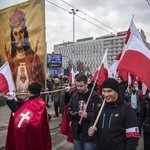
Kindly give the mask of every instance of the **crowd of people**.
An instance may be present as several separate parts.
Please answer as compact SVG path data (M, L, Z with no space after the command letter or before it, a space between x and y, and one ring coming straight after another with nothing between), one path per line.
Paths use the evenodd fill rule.
M28 100L21 102L17 102L15 97L8 93L7 98L8 98L7 103L12 111L7 137L6 148L8 150L14 147L14 150L22 150L22 148L29 135L31 136L31 142L23 147L26 149L48 150L52 148L51 143L50 128L49 130L47 115L47 111L46 107L50 109L49 101L53 102L54 106L55 114L53 117L57 117L62 116L60 127L60 132L68 137L66 139L74 144L74 150L135 150L137 149L142 133L144 136L144 150L148 150L150 146L149 142L150 140L150 92L148 89L145 95L141 95L141 90L139 82L135 80L131 86L119 76L116 79L112 78L108 78L104 80L101 86L102 95L98 95L97 91L99 87L84 74L81 73L75 76L75 82L71 85L67 77L61 79L57 78L47 77L47 90L50 91L46 96L46 100L41 99L40 96L41 86L36 82L29 85L28 90L30 95ZM21 143L15 141L20 138ZM30 144L33 142L38 143L38 147L36 144ZM14 136L13 141L10 135Z

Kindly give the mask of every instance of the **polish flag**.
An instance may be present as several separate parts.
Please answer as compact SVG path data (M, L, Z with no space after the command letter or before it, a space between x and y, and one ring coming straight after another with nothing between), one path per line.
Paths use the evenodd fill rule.
M11 72L10 67L8 62L6 62L0 69L0 93L3 93L5 95L9 92L15 91L15 88Z
M108 55L107 48L104 55L100 66L93 76L92 79L92 80L97 81L97 85L102 85L102 82L109 77L112 77L108 66L107 53Z
M143 41L140 34L135 25L133 21L133 19L132 17L129 28L127 32L127 36L126 37L124 45L125 43L125 47L126 45L130 39L132 33L133 34L142 42L143 42Z
M134 32L139 32L136 30L135 29L133 33L131 33L130 38L128 41L126 46L124 50L120 61L118 66L118 70L127 70L125 71L129 72L140 79L140 81L144 82L146 86L150 89L150 80L149 76L150 72L150 51L144 44L138 36L137 38L137 34ZM134 24L133 22L132 20L132 24Z
M74 65L72 65L72 68L70 73L68 79L71 83L74 83L75 79L75 76L76 74L74 70Z
M110 66L109 68L112 75L112 76L116 78L118 75L117 66L118 68L119 61L121 57L122 52L120 52L116 57L114 61Z
M122 76L125 81L128 80L128 72L124 70L119 69L118 71L118 65L122 56L122 52L120 52L116 57L114 61L110 66L110 71L112 74L112 76L116 78L118 76ZM128 28L127 34L125 39L123 51L124 51L125 47L126 49L126 44L127 44L131 37L131 34L134 34L139 40L143 42L142 38L141 38L140 34L137 29L133 21L133 18L132 18L129 29Z

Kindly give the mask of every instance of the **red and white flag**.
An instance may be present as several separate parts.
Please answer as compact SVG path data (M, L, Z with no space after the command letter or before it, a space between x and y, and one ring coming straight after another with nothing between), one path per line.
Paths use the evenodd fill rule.
M70 73L68 79L71 83L74 83L75 79L75 76L76 74L74 70L74 65L72 65L72 68Z
M119 61L121 57L122 52L120 52L116 57L112 64L111 64L109 68L112 75L112 76L116 78L118 75L117 66L118 68Z
M144 82L146 86L150 89L150 80L149 76L150 72L150 51L144 44L142 40L138 37L136 32L139 32L136 30L133 31L135 32L131 32L130 37L124 50L120 61L118 66L118 70L127 70L125 71L129 72L140 79L140 81ZM132 21L132 25L134 25L133 20Z
M127 32L127 34L125 39L124 48L130 39L132 34L134 34L142 43L143 41L138 30L137 29L133 21L133 19L132 17L129 28Z
M122 54L122 52L120 52L116 57L114 61L110 66L109 68L112 76L115 78L117 78L117 76L121 76L125 81L128 80L128 75L127 71L123 70L119 70L117 69L118 67L119 62Z
M106 50L104 55L100 66L93 76L92 79L93 80L95 81L96 80L98 85L102 85L102 82L109 77L112 77L108 66L107 53L108 53L107 50Z
M7 61L0 69L0 93L3 93L5 95L9 92L15 91L15 87L12 76L9 64Z

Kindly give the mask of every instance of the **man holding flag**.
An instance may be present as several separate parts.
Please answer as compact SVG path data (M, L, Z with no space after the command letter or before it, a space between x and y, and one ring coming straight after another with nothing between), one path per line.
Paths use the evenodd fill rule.
M90 94L91 91L88 88L88 80L87 76L83 74L79 74L76 78L76 86L77 90L74 92L69 102L67 109L67 113L70 119L71 123L71 130L73 137L74 146L74 150L94 150L95 148L94 137L89 137L88 134L88 128L91 121L93 117L96 106L101 102L100 99L99 95L94 90L91 94L90 100L89 98ZM85 107L87 108L86 111L83 111L84 108L87 103L88 99L89 99L89 102L87 106ZM81 122L80 124L79 121L81 117L83 118Z
M98 119L97 125L96 126L91 126L88 131L89 136L93 136L95 132L96 138L95 137L96 141L97 150L135 150L138 145L139 134L138 123L137 117L134 110L130 107L132 106L126 104L123 99L119 95L119 87L118 83L115 79L111 78L107 78L102 84L102 95L106 103L103 108L101 115ZM94 124L96 123L92 123L90 124ZM97 119L95 116L96 120L97 120Z

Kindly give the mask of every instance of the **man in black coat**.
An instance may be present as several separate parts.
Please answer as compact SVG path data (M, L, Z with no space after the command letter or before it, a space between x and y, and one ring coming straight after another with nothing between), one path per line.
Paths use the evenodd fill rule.
M88 105L86 111L83 111L83 110L88 99L91 91L88 88L88 80L87 76L83 74L79 74L76 78L76 82L75 80L77 90L74 92L69 102L67 109L67 113L70 119L71 123L71 131L73 136L74 144L74 150L94 150L95 148L94 137L92 137L88 136L88 129L94 115L94 111L96 107L101 101L100 102L100 97L97 92L93 91ZM79 121L81 117L83 118L80 125Z
M139 122L140 130L140 132L143 126L144 136L144 150L149 150L150 148L150 92L148 89L146 93L146 94L144 98L144 99L141 104L141 108L140 112L138 116Z
M88 131L88 135L92 137L95 133L97 141L96 142L97 146L97 150L136 150L137 146L138 146L139 134L138 122L137 117L135 111L131 108L132 107L123 102L125 101L119 95L119 87L118 83L115 79L111 78L108 78L103 82L102 87L102 95L106 102L106 104L105 104L98 122L96 128L93 127L95 126L91 126ZM94 124L94 120L93 123L91 124ZM97 112L96 115L97 117Z

